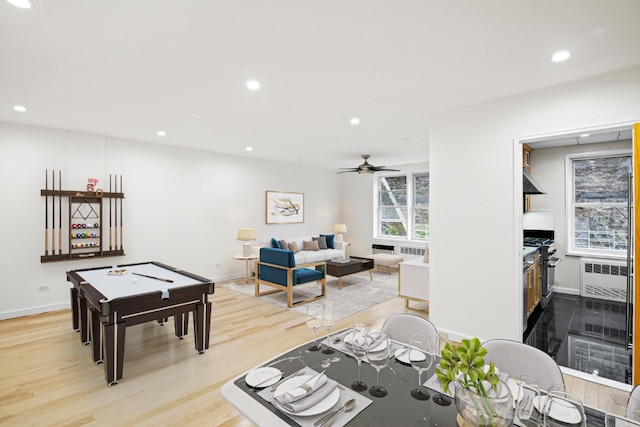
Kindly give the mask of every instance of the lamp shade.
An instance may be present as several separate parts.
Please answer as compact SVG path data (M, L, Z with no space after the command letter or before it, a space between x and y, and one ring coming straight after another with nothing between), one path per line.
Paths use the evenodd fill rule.
M334 225L334 232L337 233L345 233L347 232L347 228L346 224L338 224L338 223Z
M237 240L244 241L249 241L256 240L256 237L257 238L255 229L251 228L239 228L238 231L237 236Z

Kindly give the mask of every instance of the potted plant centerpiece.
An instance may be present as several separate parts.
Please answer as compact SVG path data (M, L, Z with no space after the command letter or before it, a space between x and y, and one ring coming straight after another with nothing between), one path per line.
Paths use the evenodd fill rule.
M494 426L499 427L512 425L514 414L513 398L508 385L500 380L493 361L487 366L484 359L487 351L477 338L462 340L461 345L454 345L447 343L441 352L441 359L435 371L444 392L448 393L453 382L455 403L459 413L459 424L475 426Z

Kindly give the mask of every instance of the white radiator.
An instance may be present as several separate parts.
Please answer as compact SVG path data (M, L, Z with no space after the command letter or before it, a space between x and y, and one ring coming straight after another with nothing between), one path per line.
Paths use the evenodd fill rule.
M400 245L400 253L403 254L409 255L424 256L425 251L425 247L423 245L422 247L410 246Z
M581 280L581 295L585 297L597 298L607 300L625 302L627 295L627 279L628 271L626 262L609 261L581 259L580 264L581 272L580 276Z

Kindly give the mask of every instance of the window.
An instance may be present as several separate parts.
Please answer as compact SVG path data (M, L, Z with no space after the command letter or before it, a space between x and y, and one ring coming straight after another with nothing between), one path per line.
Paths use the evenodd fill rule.
M381 238L389 237L396 238L424 240L428 238L429 234L428 222L429 216L429 173L416 173L408 174L378 177L376 193L377 197L377 206L376 237Z
M631 171L631 153L610 152L601 154L576 154L567 156L568 177L571 178L568 205L569 253L577 255L604 255L621 257L626 256L628 241L628 219L629 175Z

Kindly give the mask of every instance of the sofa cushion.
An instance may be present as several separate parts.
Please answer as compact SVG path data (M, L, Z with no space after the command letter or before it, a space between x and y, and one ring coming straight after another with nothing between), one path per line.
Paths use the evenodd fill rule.
M273 248L282 249L282 248L279 243L275 238L271 238L271 247ZM288 248L283 248L286 249Z
M295 258L293 252L288 250L284 250L273 248L268 248L264 247L260 249L260 261L268 263L273 264L281 265L287 267L296 267Z
M285 240L281 239L282 240L278 240L279 245L281 249L289 250L288 244Z
M293 275L293 285L296 285L313 281L318 281L324 278L324 272L309 268L301 268L303 269L294 270Z
M288 243L289 250L295 253L299 252L300 248L299 250L298 246L296 242L290 242L292 243Z
M303 250L308 251L316 251L320 250L318 242L314 240L310 241L303 241Z
M327 246L326 237L322 236L323 237L312 237L313 240L318 242L319 248L320 250L329 248Z
M320 234L320 237L324 237L326 238L327 248L330 249L334 249L334 235L330 235Z

